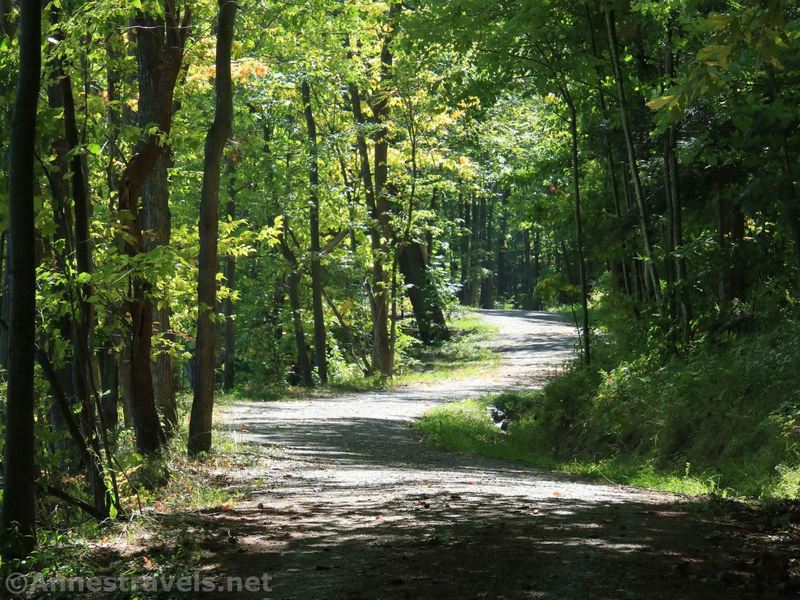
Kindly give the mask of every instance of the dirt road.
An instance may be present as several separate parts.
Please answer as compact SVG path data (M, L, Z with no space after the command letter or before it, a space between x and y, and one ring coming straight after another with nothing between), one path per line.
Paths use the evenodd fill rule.
M267 571L273 578L273 592L250 596L285 599L470 598L760 598L790 595L782 574L785 558L773 552L777 540L746 527L703 520L679 497L581 480L517 464L446 452L423 444L411 421L436 404L500 390L541 385L573 352L575 329L552 314L486 310L481 316L500 330L491 347L502 356L502 366L483 378L449 381L411 389L291 402L252 402L236 405L227 416L230 426L249 439L283 448L284 457L272 462L263 491L232 510L204 513L202 528L225 533L231 543L216 549L210 569L225 575L258 575Z

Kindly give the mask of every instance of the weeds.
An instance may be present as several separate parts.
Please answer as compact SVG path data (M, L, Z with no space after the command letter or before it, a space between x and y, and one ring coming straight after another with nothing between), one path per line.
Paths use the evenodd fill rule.
M682 356L655 351L639 354L630 351L630 338L626 338L624 351L611 343L616 336L601 335L595 338L595 362L591 368L576 362L541 391L490 396L437 407L418 424L430 441L455 450L523 461L624 484L690 494L796 499L800 494L800 392L795 379L800 362L800 321L788 316L776 326L739 335L723 332L708 340L699 340ZM512 417L507 434L500 432L488 419L486 409L490 404L499 406Z

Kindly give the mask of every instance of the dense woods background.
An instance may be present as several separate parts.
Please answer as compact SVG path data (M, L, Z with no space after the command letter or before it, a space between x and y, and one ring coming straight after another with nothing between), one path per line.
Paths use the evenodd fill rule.
M576 322L582 362L526 409L541 414L537 444L561 454L638 454L661 466L693 464L736 470L748 493L798 494L797 452L800 252L800 11L792 1L644 0L419 0L202 1L2 0L0 4L0 219L2 259L3 524L7 557L22 556L34 546L37 527L86 513L97 520L123 517L135 507L138 486L157 488L169 474L162 459L180 443L196 456L210 451L214 397L221 390L252 396L287 386L373 385L411 367L415 349L448 343L447 317L458 304L486 308L565 309ZM49 517L54 504L65 506L66 516Z

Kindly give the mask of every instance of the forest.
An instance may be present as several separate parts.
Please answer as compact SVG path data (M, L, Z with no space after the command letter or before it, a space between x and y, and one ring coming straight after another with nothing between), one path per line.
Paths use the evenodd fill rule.
M768 520L781 551L752 540L751 574L719 583L778 594L800 589L800 562L785 549L800 537L800 385L800 6L789 0L0 0L0 440L3 444L0 572L74 574L172 572L228 551L163 542L161 555L143 540L186 530L218 535L226 526L169 521L216 510L229 520L226 542L239 547L246 536L239 506L281 512L258 494L311 474L297 448L325 457L337 477L349 468L345 456L370 455L370 467L389 478L401 456L416 464L396 435L430 452L536 466L569 477L698 498L682 526L707 540L680 550L706 555L710 538L724 536L733 555L740 542L700 523L697 510L726 510ZM459 588L423 593L410 575L386 576L387 594L348 595L334 586L360 576L311 562L312 579L288 584L279 597L469 597ZM713 598L700 571L672 590L679 597ZM446 554L459 529L424 533L412 530ZM495 537L492 548L521 562L529 551ZM632 515L648 502L632 493L618 500ZM615 574L625 569L597 549L596 564ZM455 504L468 494L438 482L442 497ZM523 597L513 576L498 584L509 597ZM588 597L586 587L531 597ZM432 499L407 494L418 510L431 509ZM635 595L598 597L650 597L651 590L623 585Z

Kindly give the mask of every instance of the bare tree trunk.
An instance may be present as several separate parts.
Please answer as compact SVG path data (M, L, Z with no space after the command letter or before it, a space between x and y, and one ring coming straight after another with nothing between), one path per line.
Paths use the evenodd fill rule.
M308 80L304 79L302 83L302 98L307 129L309 152L308 172L310 189L309 202L309 213L311 254L312 306L314 325L314 360L320 381L323 385L327 384L328 378L326 339L322 292L323 291L319 227L320 215L317 128L311 104L311 89Z
M2 272L0 279L0 319L3 323L8 324L11 316L10 291L10 244L8 230L2 231L3 241L0 257ZM11 16L14 5L12 0L0 0L0 40L7 37L9 46L16 33L16 26ZM9 341L9 330L8 326L1 326L0 331L0 367L7 369L8 365ZM5 96L9 83L5 78L5 74L0 72L0 96ZM0 147L0 152L5 152L4 148ZM8 126L4 121L1 126Z
M232 298L228 295L223 302L223 313L225 320L224 355L223 390L228 393L234 389L235 379L235 359L236 353L235 349L236 339L235 306ZM224 259L224 273L226 285L232 294L236 288L236 257L228 254ZM229 193L226 205L226 216L230 219L236 219L236 189L232 179L229 184ZM234 162L232 157L229 161L227 171L232 176Z
M231 67L231 56L236 12L238 5L235 0L218 0L219 7L216 52L216 91L215 118L206 138L203 181L201 196L199 225L200 247L198 274L198 311L196 353L198 364L198 380L194 395L190 420L188 450L191 456L210 450L214 395L216 334L213 313L216 309L216 277L218 265L219 190L222 155L232 129L233 109Z
M311 367L308 357L301 311L302 310L300 292L301 275L298 261L288 244L287 238L290 234L288 221L284 219L284 234L281 238L280 247L283 255L290 266L291 270L287 279L287 290L290 302L291 317L297 352L297 365L299 379L304 387L312 387L312 381Z
M497 267L496 272L496 291L501 300L508 294L510 286L508 281L509 277L507 268L508 256L508 248L507 239L508 230L507 207L508 198L511 191L507 189L502 191L500 210L500 225L498 235L496 242Z
M570 91L565 87L564 94L570 113L571 157L574 197L574 209L576 232L576 245L581 292L583 353L584 361L588 366L591 362L590 335L590 328L588 302L588 284L587 269L583 245L583 228L581 212L580 174L578 147L577 113Z
M428 263L425 248L420 242L412 241L400 247L398 259L398 265L408 287L407 294L411 302L415 319L419 330L420 339L427 344L447 339L449 334L435 287L428 272Z
M2 512L2 527L5 539L2 555L7 559L27 556L36 543L34 464L34 372L35 350L35 244L34 201L34 160L38 100L41 70L41 7L38 2L26 1L21 3L19 40L20 48L19 71L12 116L9 159L10 287L9 349L4 464L4 488Z
M459 196L462 206L462 213L463 227L459 230L460 238L460 279L461 287L459 295L459 299L463 305L468 305L470 296L469 292L471 265L471 238L472 218L471 203L468 195L460 191Z
M158 77L159 81L156 87L161 91L152 112L156 117L157 132L147 132L137 145L134 155L128 162L119 182L119 211L129 235L122 241L126 252L132 259L145 251L143 219L139 209L139 200L144 183L152 171L162 152L161 134L169 134L172 122L174 90L180 70L190 17L189 6L185 5L182 19L178 16L174 0L164 0L163 19L139 13L136 20L138 31L137 42L140 65L151 64L156 61L144 60L142 55L156 51L163 57L157 72L153 73L140 68L140 78ZM131 298L126 307L131 319L131 334L129 350L130 372L131 410L138 451L145 455L159 451L165 440L155 403L151 364L153 320L153 307L149 295L150 284L141 273L131 277ZM161 47L153 38L163 26L167 40Z
M652 287L654 297L657 303L661 303L660 283L654 262L654 253L649 231L649 216L642 187L633 139L629 121L623 80L620 63L615 21L613 11L606 11L605 16L612 64L623 132L634 189L634 194L637 201L641 233L645 255L647 259L646 268Z
M169 245L171 236L171 217L169 201L168 167L171 160L171 148L163 147L142 187L142 221L145 229L144 249L147 253L158 247ZM139 89L139 125L143 126L157 120L158 101L161 94L161 79L156 75L161 67L165 41L163 29L159 26L145 32L139 32L139 62L140 66ZM170 436L177 428L177 406L173 360L171 355L159 348L157 353L151 359L151 370L155 402L163 417L165 432ZM168 298L164 298L160 306L154 308L154 328L168 341L172 339Z
M169 204L168 167L170 161L170 148L164 148L142 188L142 215L145 231L145 250L149 252L157 247L169 245L171 236L171 216ZM171 354L159 348L151 364L155 403L162 413L166 434L170 435L176 431L178 423L174 366ZM174 339L170 326L171 310L168 303L168 298L164 298L161 305L154 307L154 327L168 342ZM141 106L153 106L160 92L155 85L150 85L148 89L140 89L140 96L149 96L146 102L141 102ZM152 121L154 116L140 116L140 121ZM158 83L151 78L148 83Z

